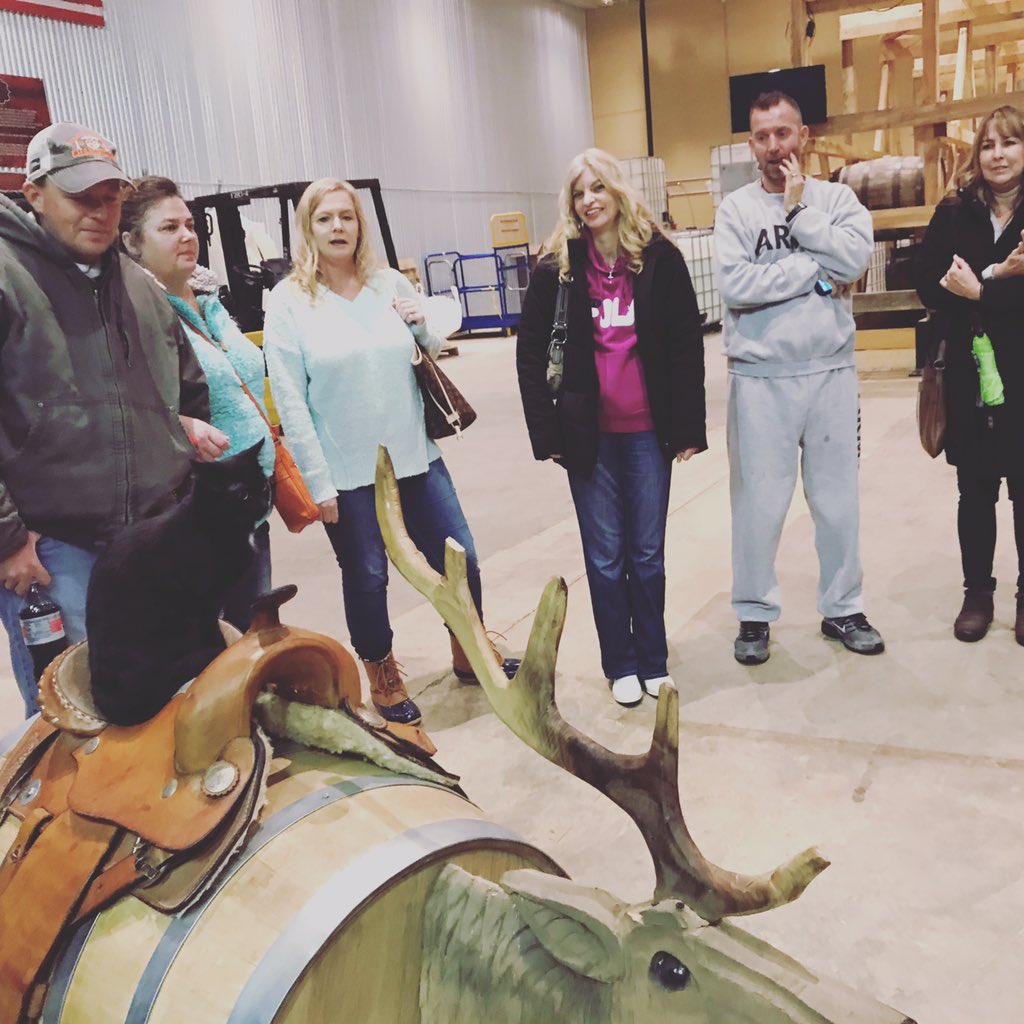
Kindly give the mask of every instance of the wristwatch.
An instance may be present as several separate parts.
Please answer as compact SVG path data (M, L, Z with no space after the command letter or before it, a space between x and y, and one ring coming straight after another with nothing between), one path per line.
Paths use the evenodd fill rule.
M806 203L798 202L785 217L787 223L791 222L798 214L806 208Z

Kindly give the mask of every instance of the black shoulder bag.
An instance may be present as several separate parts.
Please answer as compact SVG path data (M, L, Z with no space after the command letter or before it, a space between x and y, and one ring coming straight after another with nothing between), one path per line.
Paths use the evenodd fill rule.
M547 352L548 362L546 373L546 382L552 398L557 398L561 391L564 365L564 350L567 338L567 321L569 297L569 286L573 279L564 280L560 277L550 341Z

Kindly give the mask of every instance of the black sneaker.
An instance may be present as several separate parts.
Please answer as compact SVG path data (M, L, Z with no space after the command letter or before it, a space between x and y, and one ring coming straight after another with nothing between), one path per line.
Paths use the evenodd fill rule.
M821 625L821 631L827 638L839 640L848 650L861 654L875 654L883 652L885 648L884 642L877 630L872 627L862 612L851 615L834 618L823 618Z
M765 663L769 657L769 642L770 628L769 623L761 621L740 621L739 632L734 643L734 656L739 663L749 665Z

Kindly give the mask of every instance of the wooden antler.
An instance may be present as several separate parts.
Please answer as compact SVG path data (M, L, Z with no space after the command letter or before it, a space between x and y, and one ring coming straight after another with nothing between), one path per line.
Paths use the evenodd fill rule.
M495 660L468 589L465 550L450 538L446 543L445 577L432 570L405 530L398 488L390 458L384 446L379 449L376 478L376 509L389 558L406 579L432 603L461 644L496 714L523 742L555 764L601 791L630 816L639 828L655 862L656 878L654 900L680 899L710 923L727 916L759 912L794 900L829 863L812 847L766 875L748 876L723 870L705 860L688 832L680 805L678 787L678 695L672 684L664 684L659 694L652 745L645 755L625 755L610 751L562 719L554 698L555 664L566 611L567 587L563 579L553 578L545 588L535 618L524 659L513 681L508 680Z

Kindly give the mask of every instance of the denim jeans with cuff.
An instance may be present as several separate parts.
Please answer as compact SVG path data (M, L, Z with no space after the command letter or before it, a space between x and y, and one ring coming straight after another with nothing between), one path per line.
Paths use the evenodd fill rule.
M672 462L665 459L654 430L634 433L601 433L597 463L591 478L569 472L569 480L580 529L603 671L609 680L636 673L643 680L667 675L667 644L664 620L665 590L665 538Z
M361 659L377 662L391 652L393 639L387 605L388 561L376 514L374 485L368 485L338 493L338 523L324 525L341 569L344 610L353 648ZM449 474L441 457L429 463L428 472L397 480L407 533L433 569L443 574L445 541L449 536L466 550L468 586L476 608L482 619L482 605L479 567L473 539Z

